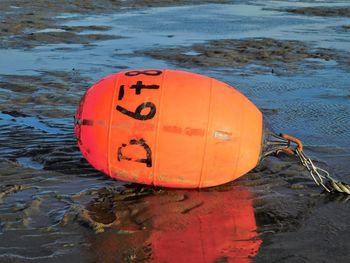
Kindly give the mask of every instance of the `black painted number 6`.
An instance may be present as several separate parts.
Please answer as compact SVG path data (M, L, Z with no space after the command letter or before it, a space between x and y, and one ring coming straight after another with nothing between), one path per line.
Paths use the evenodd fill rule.
M139 120L147 120L151 119L155 116L156 112L156 106L151 102L146 102L141 104L136 108L135 112L130 111L118 105L116 108L118 111L132 118ZM146 115L142 115L142 110L147 109L145 108L149 108L150 109L148 113Z

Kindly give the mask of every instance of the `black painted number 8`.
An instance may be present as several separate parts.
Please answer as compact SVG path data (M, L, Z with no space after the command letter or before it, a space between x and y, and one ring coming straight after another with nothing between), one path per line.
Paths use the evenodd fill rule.
M146 70L142 71L130 71L125 73L125 76L133 76L144 75L153 76L157 76L163 73L161 72L163 71L157 70Z
M151 102L146 102L141 104L136 108L135 112L130 111L118 105L116 108L118 111L132 118L139 120L147 120L151 119L155 116L156 112L156 105ZM151 110L147 113L149 114L143 115L141 114L142 110L147 109L145 108L149 108Z

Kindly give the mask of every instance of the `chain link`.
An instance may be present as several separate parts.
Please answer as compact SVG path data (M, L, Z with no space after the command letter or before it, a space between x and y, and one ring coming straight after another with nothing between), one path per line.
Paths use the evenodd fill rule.
M296 154L300 160L303 166L306 167L316 184L323 187L327 192L333 192L335 191L348 194L350 195L350 185L346 184L342 182L338 181L330 176L329 172L321 168L316 166L309 157L307 157L303 151L296 147L295 152Z

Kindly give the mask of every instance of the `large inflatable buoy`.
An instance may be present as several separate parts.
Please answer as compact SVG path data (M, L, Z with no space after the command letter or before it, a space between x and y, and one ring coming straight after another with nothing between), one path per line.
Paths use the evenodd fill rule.
M182 71L172 70L144 69L127 71L113 74L99 81L88 90L82 99L75 116L75 131L81 152L91 165L113 178L126 181L167 187L198 188L213 186L231 181L245 174L256 166L266 151L262 112L242 94L229 85L209 77Z

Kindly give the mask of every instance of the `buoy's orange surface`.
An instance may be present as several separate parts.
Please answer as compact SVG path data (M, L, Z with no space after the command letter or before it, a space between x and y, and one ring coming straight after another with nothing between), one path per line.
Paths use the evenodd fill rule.
M81 101L75 117L75 130L79 146L85 158L97 169L114 178L126 181L168 187L195 188L207 187L222 184L233 180L245 174L257 165L262 148L263 119L262 114L253 103L231 86L217 80L204 76L183 71L145 69L141 70L131 70L110 75L93 85L86 93Z

